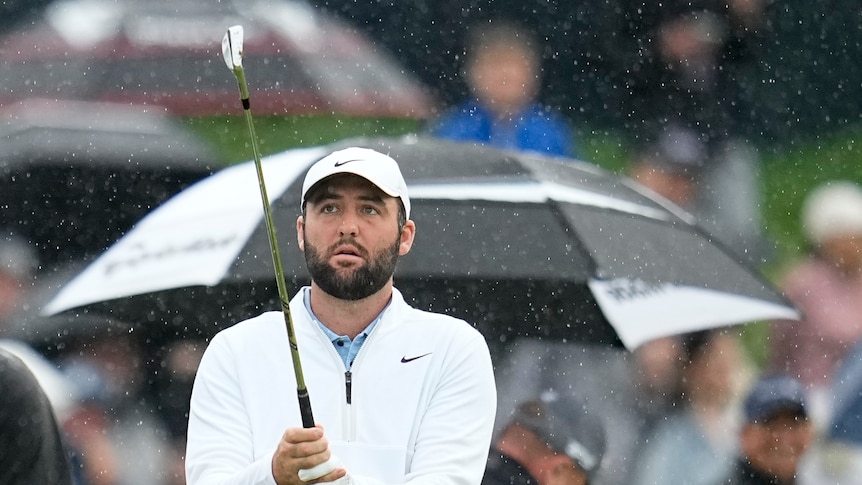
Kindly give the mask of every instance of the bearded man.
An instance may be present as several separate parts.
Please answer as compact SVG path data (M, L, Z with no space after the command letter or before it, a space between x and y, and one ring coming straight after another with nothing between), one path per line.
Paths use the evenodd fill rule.
M489 350L483 336L465 321L409 307L392 282L398 258L410 252L416 232L405 181L395 160L371 149L349 148L330 154L314 164L305 175L302 196L302 215L295 221L299 247L304 253L311 280L289 303L317 427L302 428L289 345L282 312L268 312L221 331L210 343L199 367L191 399L186 462L188 484L257 484L300 485L335 481L360 485L406 484L480 485L487 459L496 407L496 392Z

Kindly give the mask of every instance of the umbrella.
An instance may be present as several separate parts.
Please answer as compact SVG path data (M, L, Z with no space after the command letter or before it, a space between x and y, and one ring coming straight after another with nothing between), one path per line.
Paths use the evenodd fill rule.
M98 100L163 106L180 115L209 115L237 112L235 80L224 68L217 55L225 27L236 24L246 25L245 60L256 114L312 113L317 112L362 116L427 117L433 104L428 91L385 52L380 52L368 38L302 0L274 0L205 2L198 0L59 0L48 5L42 18L0 37L0 106L27 96L45 96L57 99Z
M209 148L169 118L163 109L104 103L76 102L29 99L0 109L0 227L28 239L38 251L40 262L49 267L99 254L151 209L188 185L212 173L213 154Z
M294 228L303 176L310 164L332 150L349 145L374 148L392 155L401 165L410 193L418 234L412 251L398 262L395 283L416 306L461 316L477 325L491 341L526 335L635 347L660 336L763 319L798 318L798 312L752 268L734 258L695 223L689 215L630 181L580 161L407 136L401 139L351 139L329 146L288 150L264 159L264 171L276 222L285 274L296 286L308 280L301 252L296 248ZM67 285L45 306L45 315L82 307L133 322L147 321L210 333L262 308L273 308L273 269L253 165L249 163L232 166L183 191L150 214Z

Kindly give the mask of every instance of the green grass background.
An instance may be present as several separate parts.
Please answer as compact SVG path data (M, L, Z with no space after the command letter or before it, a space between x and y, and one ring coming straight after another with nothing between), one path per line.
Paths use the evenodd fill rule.
M784 270L805 253L806 245L799 226L799 212L805 195L815 186L828 180L841 179L862 182L862 126L824 135L800 135L798 139L780 146L765 146L760 149L761 163L762 216L766 235L775 245L774 256L759 268L774 283ZM417 120L356 118L316 115L312 116L271 116L255 117L255 129L258 136L261 153L265 155L296 147L320 145L355 136L396 136L421 130L421 122ZM195 133L214 147L224 165L252 159L252 153L244 117L221 117L188 118L182 121ZM624 136L610 130L582 130L575 134L581 142L585 158L611 171L620 173L628 162ZM765 359L767 333L765 324L758 323L744 326L743 341L747 351L758 365Z

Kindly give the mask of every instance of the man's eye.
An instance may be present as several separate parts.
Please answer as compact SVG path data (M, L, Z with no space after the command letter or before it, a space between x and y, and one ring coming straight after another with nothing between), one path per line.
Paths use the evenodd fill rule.
M364 213L370 215L375 215L379 213L379 211L374 207L370 206L366 206L363 210Z
M337 212L337 207L333 205L324 205L321 210L323 213L330 214Z

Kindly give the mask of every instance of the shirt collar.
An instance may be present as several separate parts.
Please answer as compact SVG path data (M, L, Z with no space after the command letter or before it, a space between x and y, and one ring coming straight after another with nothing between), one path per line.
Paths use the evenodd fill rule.
M303 303L308 313L312 319L321 329L330 341L334 343L345 336L340 336L331 330L319 320L311 309L310 298L310 287L303 287ZM392 301L391 297L390 300L384 308L370 324L362 331L357 335L357 339L367 337L376 326L385 312L390 308Z

